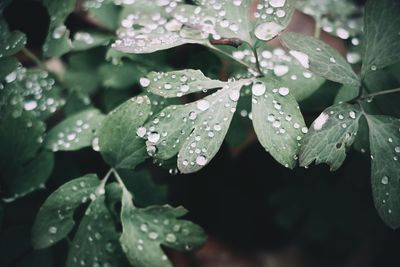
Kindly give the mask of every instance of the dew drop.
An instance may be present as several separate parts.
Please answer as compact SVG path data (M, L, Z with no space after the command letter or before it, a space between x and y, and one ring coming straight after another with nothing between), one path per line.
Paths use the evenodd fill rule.
M201 155L197 157L196 160L196 164L200 166L205 166L207 163L207 158L203 155Z
M150 81L149 79L145 77L141 77L139 81L140 85L143 87L148 87L150 85Z
M266 90L265 84L261 82L257 82L255 83L254 83L252 87L252 91L253 95L258 96L260 96L264 94Z
M383 176L381 180L381 183L385 185L388 184L389 180L390 179L386 176Z

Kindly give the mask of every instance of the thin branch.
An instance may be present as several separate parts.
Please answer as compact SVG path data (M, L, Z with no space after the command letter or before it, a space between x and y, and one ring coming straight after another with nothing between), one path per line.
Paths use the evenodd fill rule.
M206 46L217 52L226 56L242 65L248 68L249 69L253 70L253 71L258 73L259 71L249 64L248 63L241 60L235 58L230 54L222 50L217 47L212 45L211 43L207 43Z
M256 64L257 70L261 77L262 75L263 77L263 72L262 72L260 64L258 55L257 51L257 47L255 45L253 48L253 52L256 60Z
M394 89L386 90L378 92L365 95L362 97L358 99L361 100L361 101L367 99L369 99L373 97L383 95L396 93L400 92L400 88L398 88Z
M28 49L23 47L22 52L30 59L40 68L47 71L47 68L45 64L32 52Z
M242 40L241 40L237 38L228 38L226 39L214 40L210 40L210 43L213 45L227 45L232 46L236 48L238 48L243 43Z

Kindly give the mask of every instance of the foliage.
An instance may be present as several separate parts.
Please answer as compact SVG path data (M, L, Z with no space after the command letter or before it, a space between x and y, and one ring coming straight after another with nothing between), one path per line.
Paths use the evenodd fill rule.
M180 0L152 1L94 1L62 1L44 0L43 5L51 17L43 51L43 58L57 58L64 68L61 72L54 71L25 48L27 40L23 33L10 30L4 17L0 14L0 145L1 191L4 202L13 202L54 183L55 169L54 158L61 153L73 156L73 151L88 149L99 153L110 169L107 174L75 174L72 167L70 176L56 182L58 189L50 192L37 214L32 231L32 245L37 249L47 248L71 239L66 265L115 266L173 266L163 248L187 251L201 247L207 239L201 227L181 217L188 212L182 207L174 208L165 204L165 188L154 183L142 164L150 157L160 166L170 169L170 174L198 172L211 162L226 138L229 144L242 145L251 126L241 127L243 117L250 118L259 143L280 164L287 168L325 163L334 171L341 167L350 149L370 152L372 191L377 211L384 222L393 229L400 227L399 177L400 125L398 106L398 80L393 84L380 82L391 71L400 60L400 2L391 0L367 1L362 24L362 13L354 6L344 13L340 11L349 1L309 1L279 0L196 0L190 4ZM165 51L185 44L201 45L232 64L232 68L222 80L208 63L200 70L190 68L175 70ZM314 17L317 22L316 37L286 31L296 8ZM338 51L318 38L320 27L344 39L351 39L350 53L359 53L360 63L347 54L346 58ZM91 29L81 29L71 35L67 25L68 15L82 8L95 22ZM319 116L307 127L310 118L305 114L316 107L310 104L314 96L320 104L333 83L339 90L327 105L316 105ZM23 66L18 60L22 53L32 59L36 67ZM265 41L279 40L286 49L270 47ZM348 22L355 13L358 17L352 28ZM7 1L0 3L0 13L7 7ZM326 14L330 9L334 15L327 20ZM362 35L363 49L359 49L359 39Z

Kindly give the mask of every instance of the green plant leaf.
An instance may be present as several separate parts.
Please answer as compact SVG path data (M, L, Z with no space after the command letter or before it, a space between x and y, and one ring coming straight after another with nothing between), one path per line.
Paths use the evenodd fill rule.
M264 80L259 79L254 82L252 88L252 109L253 125L259 141L266 150L281 164L289 168L294 168L297 161L297 157L303 137L307 130L302 114L296 101L290 93L290 89L286 87L280 87L279 81L269 78L262 79Z
M73 48L72 51L82 51L101 46L105 46L109 44L112 38L112 35L106 34L99 32L93 32L79 31L74 34L72 45Z
M340 103L347 102L354 99L358 96L359 92L359 88L351 86L345 85L343 85L339 90L335 98L334 102L336 103Z
M227 83L224 88L200 100L184 105L173 105L166 108L162 111L143 127L141 136L147 139L146 145L148 153L158 159L165 160L172 158L179 152L178 157L178 168L183 173L191 173L199 170L209 163L218 151L222 143L228 129L240 95L240 88L249 81L241 80L240 81Z
M399 179L400 175L400 138L399 134L400 128L400 120L393 117L378 115L366 115L369 131L371 157L372 189L374 198L375 206L383 221L394 230L400 226L400 200L398 197L400 193Z
M88 207L71 244L66 265L68 267L73 267L78 265L97 266L120 266L121 262L125 259L118 241L119 236L112 216L105 203L105 194L100 194L95 197Z
M318 118L313 123L310 128L308 133L305 137L300 152L300 166L308 166L315 160L315 164L325 163L329 164L331 171L337 170L342 164L346 156L346 151L353 143L358 131L358 123L362 114L359 106L344 103L329 108L322 112Z
M165 97L180 97L191 93L204 91L210 89L221 88L227 83L217 80L213 80L207 77L199 70L185 69L187 70L173 71L165 73L157 72L150 72L147 76L140 79L140 84L149 91L154 94L159 95Z
M186 210L182 208L173 208L169 206L154 206L143 209L135 208L132 202L131 194L124 188L122 199L121 221L123 230L120 238L120 242L125 253L130 263L136 267L172 267L171 263L160 247L161 245L173 248L179 250L191 250L200 246L204 243L206 238L202 229L198 226L189 221L176 219L186 214Z
M14 55L23 49L26 44L27 41L26 37L24 33L17 31L13 31L15 32L2 32L0 36L3 38L0 41L0 53L1 57L6 57ZM4 30L3 27L0 27L1 30Z
M14 57L8 57L4 58L1 58L0 61L0 81L2 81L3 79L7 79L5 78L20 66L20 65L19 61Z
M151 111L151 104L149 98L146 96L138 96L127 101L109 113L104 120L99 132L99 143L100 151L105 161L112 166L116 168L127 169L132 169L138 164L144 161L147 157L146 148L144 142L137 134L138 128L145 123Z
M264 41L268 41L272 39L285 29L286 29L290 22L295 9L295 0L263 0L258 3L264 7L258 8L254 15L257 19L255 24L254 35L259 39Z
M95 0L85 0L82 6L89 13L91 17L93 17L103 26L111 30L116 30L118 26L119 22L119 18L121 7L115 4L114 1L104 1L100 2Z
M36 217L32 231L32 243L35 249L40 249L45 248L50 246L65 238L75 225L75 222L73 216L75 211L81 204L86 202L94 194L100 183L100 182L96 175L92 174L88 174L80 178L75 179L63 185L55 191L49 196L41 207Z
M141 67L139 64L127 61L120 65L104 64L99 68L99 74L101 77L103 86L107 88L120 89L126 89L138 83L141 76L149 71L145 68Z
M400 52L398 48L400 45L400 36L399 32L400 26L400 18L398 15L400 12L400 1L384 0L376 1L372 0L368 0L365 7L364 26L364 41L362 73L363 78L368 72L383 68L399 61L400 61Z
M105 117L98 109L88 109L73 115L65 119L49 131L46 135L44 142L45 147L54 151L71 151L78 150L85 147L91 146L93 141L96 136L96 133Z
M7 173L5 175L4 181L7 186L7 196L2 200L9 202L26 195L40 188L44 188L44 184L50 176L52 172L54 165L54 156L51 152L43 150L38 153L35 158L31 160L22 166L15 166Z
M313 37L306 36L302 34L290 32L285 32L280 37L286 47L291 50L290 53L299 60L299 61L303 66L316 74L329 80L356 87L360 86L360 81L358 77L354 72L351 66L347 62L339 53L339 52L322 41Z
M66 19L69 15L75 9L76 0L44 0L43 4L46 8L50 17L50 21L49 30L43 47L44 57L58 57L63 55L68 52L72 49L72 43L69 37L69 31L64 24Z

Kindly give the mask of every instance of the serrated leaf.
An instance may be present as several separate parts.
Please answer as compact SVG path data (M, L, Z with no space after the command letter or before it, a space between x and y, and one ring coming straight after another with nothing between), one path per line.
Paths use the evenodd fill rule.
M325 163L329 164L331 171L337 170L342 164L346 157L346 151L353 143L358 131L358 123L362 113L358 105L351 105L346 103L330 107L320 114L320 115L313 123L304 139L300 153L300 166L308 166L315 160L315 164Z
M253 97L252 98L252 117L253 125L259 141L266 150L281 164L289 168L295 168L297 156L300 148L300 142L307 130L302 114L296 101L290 93L290 89L286 87L281 87L278 81L271 78L262 79L264 80L259 79L254 82L252 88Z
M362 73L363 78L368 72L383 68L399 61L400 61L400 52L398 48L400 47L400 36L399 32L400 26L400 18L398 14L400 13L400 1L384 0L377 1L373 0L368 0L365 7L364 26L364 41Z
M69 30L65 27L65 22L70 13L72 13L75 7L76 0L44 0L43 4L46 8L50 17L50 23L48 33L43 47L44 57L58 57L68 52L72 49L72 43L69 37Z
M88 207L71 244L66 265L68 267L72 267L83 264L89 266L119 266L124 259L120 245L118 241L119 236L114 221L110 212L107 208L104 194L98 194Z
M55 191L49 196L41 207L36 217L32 231L32 243L35 249L40 249L45 248L50 246L65 238L75 225L75 222L73 216L75 211L80 205L88 200L91 194L94 194L100 182L96 175L92 174L88 174L80 178L75 179L63 185Z
M286 47L291 50L291 54L301 62L303 66L316 74L329 80L352 86L358 87L360 84L360 80L349 64L339 53L339 52L322 41L313 37L306 36L302 34L290 32L285 32L280 37Z
M371 165L372 185L372 189L374 198L375 206L383 221L394 230L400 226L400 201L399 197L400 191L399 181L400 173L400 163L399 159L400 155L400 120L394 117L374 115L367 115L366 117L369 129L369 133L372 167Z
M74 34L72 45L73 47L72 51L82 51L90 49L101 46L105 46L109 44L112 38L112 36L108 34L106 34L99 32L91 32L79 31Z
M147 149L150 155L158 159L164 160L172 158L179 152L178 157L178 168L183 173L187 173L194 172L199 170L209 163L218 151L222 143L228 129L240 95L240 90L247 81L242 80L240 81L227 83L224 88L200 100L184 105L176 105L170 106L163 110L150 122L144 126L144 130L143 137L147 139Z
M62 121L48 132L45 137L44 143L45 147L54 151L69 151L78 150L85 147L91 146L93 140L96 136L97 131L105 117L98 109L89 109L71 116Z
M218 88L222 88L226 83L218 80L213 80L207 77L199 70L185 69L187 70L173 71L164 73L160 72L152 72L140 79L140 84L149 91L154 94L159 95L165 97L180 97L191 93L198 92L205 90Z
M144 161L147 157L145 145L143 141L137 134L138 128L144 124L148 117L151 111L151 106L149 98L146 96L138 96L127 101L109 113L104 120L99 132L99 143L100 151L105 161L113 167L124 169L132 169L138 164Z
M176 219L186 214L186 210L182 208L173 208L169 206L154 206L143 209L135 208L133 205L130 193L123 189L122 203L121 220L123 230L120 238L120 242L125 253L129 261L133 266L140 267L146 267L150 266L155 267L172 267L172 264L162 250L161 245L173 248L179 250L191 250L200 246L204 243L206 238L202 229L190 221Z

